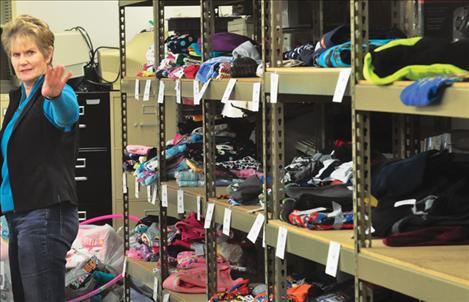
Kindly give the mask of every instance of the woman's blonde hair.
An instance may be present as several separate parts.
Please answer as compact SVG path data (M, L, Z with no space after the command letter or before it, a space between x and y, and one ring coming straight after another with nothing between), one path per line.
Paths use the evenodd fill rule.
M46 58L49 54L49 47L53 47L55 38L53 33L45 22L35 17L28 15L21 15L3 25L3 31L1 37L2 44L8 56L11 56L11 43L13 38L20 37L32 38L36 43L39 49Z

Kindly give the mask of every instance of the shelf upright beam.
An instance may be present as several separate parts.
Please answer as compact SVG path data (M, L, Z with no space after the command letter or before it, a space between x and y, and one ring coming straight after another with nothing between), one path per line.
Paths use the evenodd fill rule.
M130 240L129 236L130 232L129 215L129 199L127 181L127 175L124 169L123 172L123 181L122 185L123 199L123 209L124 231L124 257L127 253L130 246ZM125 7L119 5L119 39L120 59L121 79L124 79L126 75L126 47L125 18ZM124 163L124 151L128 143L127 138L127 94L122 92L121 93L121 122L122 160ZM127 273L124 276L124 299L126 302L130 302L130 288Z
M324 5L323 0L316 0L312 2L312 6L313 10L312 15L313 21L312 19L313 29L313 39L318 42L321 38L321 36L324 31L324 18L323 9Z
M354 229L356 264L357 270L355 276L355 298L357 302L363 302L372 301L372 292L369 286L358 278L358 255L362 248L371 247L371 236L370 179L370 117L368 112L355 110L355 86L362 77L361 72L363 69L363 58L367 51L368 39L368 0L351 0L350 4L352 39L352 118L353 162L353 179L354 183L353 187L354 213Z
M249 38L251 38L256 42L261 40L262 34L262 25L261 21L262 17L262 0L252 0L253 29L253 36Z
M211 198L216 197L215 174L215 164L216 160L215 151L215 136L214 132L215 120L215 105L213 101L206 99L202 99L203 125L203 137L204 167L205 193L205 198L206 202ZM205 253L207 268L206 288L207 290L207 299L210 299L217 291L217 279L216 230L212 221L212 226L205 230ZM202 61L209 59L211 50L211 37L215 32L214 22L215 16L214 8L212 0L201 0L201 27Z
M269 165L270 172L265 179L271 182L271 197L267 199L266 204L270 205L269 213L272 215L273 219L278 219L280 215L280 203L283 198L281 191L281 184L280 180L282 176L284 164L284 118L283 105L280 101L274 104L270 103L270 95L266 95L265 100L266 116L268 120L265 124L269 125L267 131L270 137L270 142L265 147L270 148ZM267 39L262 39L270 42L270 45L264 45L270 48L269 56L264 53L264 58L270 58L270 67L280 67L282 63L283 35L282 26L282 7L285 1L280 1L270 0L264 12L269 12L264 21L269 25L263 30L268 34ZM287 266L286 261L276 257L272 249L272 252L267 253L269 266L268 271L273 272L274 280L274 287L272 291L276 302L287 300L286 291L286 284ZM268 274L270 278L273 274ZM272 282L272 278L268 282Z
M163 300L163 281L169 276L168 261L168 255L167 250L168 246L167 219L167 208L163 207L162 198L161 182L167 180L166 161L165 155L166 141L166 129L165 103L158 103L156 100L157 122L158 127L157 136L157 143L159 175L156 185L153 189L157 190L159 214L159 218L160 236L159 235L160 256L159 260L160 264L160 269L158 281L158 287L159 299ZM155 26L154 31L154 59L155 65L160 63L164 58L164 35L165 31L164 24L164 0L153 0L153 18ZM158 94L155 94L156 99Z
M264 174L263 189L264 215L265 216L264 231L273 210L272 208L273 204L271 196L269 194L269 180L272 179L272 173L271 148L272 144L271 139L271 118L270 93L266 93L265 85L262 85L262 138L262 154ZM262 44L262 60L265 67L268 61L269 61L271 49L270 36L271 38L270 29L271 26L270 21L271 17L270 12L271 0L262 0L261 5L261 14L262 18L261 22ZM267 286L267 296L269 297L273 293L275 276L275 248L267 244L264 250L264 264L265 282Z

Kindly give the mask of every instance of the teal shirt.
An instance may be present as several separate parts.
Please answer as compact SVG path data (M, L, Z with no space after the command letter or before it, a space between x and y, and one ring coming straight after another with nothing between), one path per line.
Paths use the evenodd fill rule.
M3 158L3 163L1 168L2 176L2 182L0 188L0 204L3 213L15 210L12 189L11 190L7 157L8 144L12 134L13 129L24 108L37 91L37 89L41 89L45 76L41 76L35 83L28 97L26 96L24 84L21 85L22 93L19 106L13 115L13 117L5 127L1 142L1 150ZM56 127L64 131L70 131L72 126L78 121L79 115L79 109L77 97L74 91L69 85L65 85L64 89L59 97L52 101L45 98L43 108L46 118Z

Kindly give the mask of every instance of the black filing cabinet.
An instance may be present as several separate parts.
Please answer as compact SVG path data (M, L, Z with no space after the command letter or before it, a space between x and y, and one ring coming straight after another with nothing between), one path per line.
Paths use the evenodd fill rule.
M76 183L79 202L78 210L80 220L83 220L112 213L112 191L110 125L110 96L109 92L88 92L84 93L77 93L80 108L79 127L79 149L76 161Z

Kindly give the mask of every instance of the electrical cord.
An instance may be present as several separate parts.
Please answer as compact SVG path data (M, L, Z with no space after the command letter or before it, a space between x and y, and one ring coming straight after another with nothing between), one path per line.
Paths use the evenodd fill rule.
M101 46L95 49L92 42L90 37L86 29L80 26L76 26L65 30L66 31L70 31L74 30L79 32L84 39L89 49L89 55L90 61L83 67L89 70L93 72L93 73L100 82L94 81L85 77L83 80L94 85L107 86L111 85L117 81L121 75L121 71L119 66L117 77L113 81L109 81L105 79L97 73L98 66L98 62L96 62L96 55L99 49L120 49L117 47ZM82 83L83 81L79 82Z

